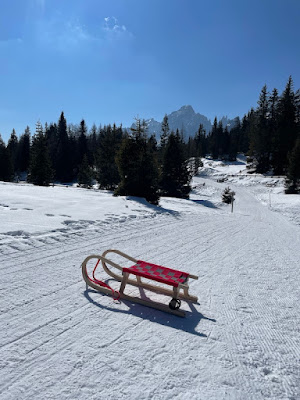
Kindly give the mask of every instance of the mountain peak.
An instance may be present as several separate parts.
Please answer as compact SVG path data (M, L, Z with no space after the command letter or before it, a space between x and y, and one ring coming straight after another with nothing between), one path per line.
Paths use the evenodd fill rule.
M175 112L171 114L177 113L184 114L188 114L192 115L196 113L195 112L192 106L188 105L184 106L183 106L177 111L173 111Z
M191 113L195 113L195 112L192 106L190 105L185 105L181 107L178 111L188 112Z
M182 132L184 139L187 140L190 136L194 136L199 128L201 123L207 134L210 132L212 127L211 122L206 116L196 113L191 105L185 105L176 111L171 112L168 116L168 120L170 131L176 132L177 129ZM161 122L156 121L154 118L150 118L146 121L148 126L148 133L156 135L157 140L159 140L161 132ZM227 126L230 130L231 129L233 121L229 120L227 117L223 117L222 120L223 127Z

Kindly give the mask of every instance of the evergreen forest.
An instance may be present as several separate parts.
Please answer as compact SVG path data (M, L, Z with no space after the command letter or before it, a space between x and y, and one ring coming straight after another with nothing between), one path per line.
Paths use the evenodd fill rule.
M33 184L46 186L55 183L72 183L77 182L79 186L89 188L96 183L100 189L112 190L116 195L127 195L143 197L152 204L157 204L161 196L188 198L191 189L190 184L191 179L201 165L201 158L209 155L211 158L234 161L238 153L245 153L252 172L284 176L286 184L286 193L300 193L300 91L294 91L292 78L290 76L283 92L279 94L277 88L269 92L265 84L259 95L257 106L246 113L242 119L236 117L230 130L215 118L210 132L206 132L201 124L197 132L185 142L179 129L175 132L170 130L167 115L163 118L159 140L153 135L148 134L147 125L143 119L136 118L131 129L127 130L115 125L92 126L89 130L84 119L78 125L68 124L63 111L57 122L43 125L38 121L33 135L28 126L19 138L13 129L7 144L0 138L0 180L17 182L22 178Z

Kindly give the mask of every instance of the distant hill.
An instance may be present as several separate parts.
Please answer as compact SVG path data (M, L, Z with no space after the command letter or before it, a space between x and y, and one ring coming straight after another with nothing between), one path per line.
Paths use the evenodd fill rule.
M196 113L191 105L185 105L178 110L173 112L168 115L168 119L170 130L176 131L177 128L179 131L183 132L184 139L188 139L189 136L194 136L198 129L201 123L208 134L211 130L212 126L212 122L205 116L199 113ZM161 122L156 121L156 120L152 118L145 121L148 126L148 134L155 134L156 138L159 139L161 132ZM226 117L222 117L221 122L222 120L223 127L228 126L229 130L233 127L234 121L229 119Z

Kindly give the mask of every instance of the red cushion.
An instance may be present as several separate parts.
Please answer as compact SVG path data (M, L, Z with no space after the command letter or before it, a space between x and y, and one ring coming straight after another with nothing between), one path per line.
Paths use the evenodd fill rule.
M178 287L179 283L183 283L188 279L189 274L184 272L157 265L142 261L138 260L136 264L128 268L123 268L123 271L126 272L150 279L176 287Z

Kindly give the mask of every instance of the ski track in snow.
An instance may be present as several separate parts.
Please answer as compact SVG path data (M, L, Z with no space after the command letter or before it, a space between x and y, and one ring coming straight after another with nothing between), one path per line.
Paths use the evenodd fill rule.
M64 230L25 237L17 234L4 238L1 250L0 321L0 400L59 399L210 399L284 399L295 400L300 398L299 292L300 229L281 215L273 212L256 200L247 189L236 186L235 213L228 213L229 208L208 209L201 213L165 213L125 219L122 223L114 217L109 223L89 224L72 224ZM200 305L182 305L188 316L184 319L129 302L116 302L110 297L86 289L81 276L80 264L87 255L101 253L108 248L117 248L135 257L199 275L199 280L190 282L191 293L198 295ZM226 186L209 180L204 181L219 189ZM127 286L126 293L137 293L138 289Z

